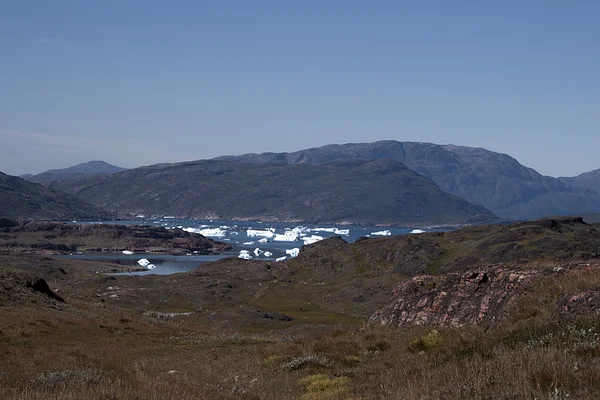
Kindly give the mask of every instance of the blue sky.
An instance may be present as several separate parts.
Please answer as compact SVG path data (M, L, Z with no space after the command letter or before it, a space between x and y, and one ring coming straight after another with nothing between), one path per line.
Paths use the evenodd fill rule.
M332 143L361 142L388 139L478 146L507 154L547 175L573 175L600 167L600 76L600 1L350 1L83 1L0 1L0 171L12 174L41 171L97 159L127 167L251 152L295 150Z

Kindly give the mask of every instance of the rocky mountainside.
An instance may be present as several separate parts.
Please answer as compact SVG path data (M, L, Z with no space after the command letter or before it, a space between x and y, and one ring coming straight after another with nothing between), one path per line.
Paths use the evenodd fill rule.
M74 196L52 189L47 188L39 184L27 181L17 177L4 174L0 172L0 217L14 219L74 220L104 220L113 218L113 214L90 204Z
M600 194L600 168L592 171L584 173L574 177L560 177L559 179L564 183L570 186L584 188L593 190Z
M338 145L330 145L288 153L267 153L220 157L219 159L246 163L297 164L301 163L316 164L349 159L369 160L387 158L402 162L410 169L433 180L442 190L461 197L472 203L483 206L503 218L530 219L553 215L576 215L588 212L600 211L600 194L584 187L571 187L555 178L541 175L533 169L525 167L512 157L480 148L412 142L380 141L372 143L357 143Z
M432 181L408 169L400 162L383 159L370 161L347 161L318 165L303 164L291 165L245 164L210 160L171 164L162 164L125 171L110 176L102 175L53 183L52 187L68 192L96 205L123 214L167 215L213 219L219 218L240 220L289 221L398 225L457 224L496 219L494 215L481 206L472 205L459 197L442 192Z
M70 167L62 169L52 169L36 175L28 174L21 176L24 179L34 182L45 184L54 181L58 181L91 175L102 174L112 174L126 169L109 164L103 161L91 161L89 162L80 164Z

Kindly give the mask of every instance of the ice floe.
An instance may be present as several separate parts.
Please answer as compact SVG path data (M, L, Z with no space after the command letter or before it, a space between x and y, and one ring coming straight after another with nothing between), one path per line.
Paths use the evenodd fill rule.
M341 229L330 227L315 227L317 228L312 228L311 231L318 232L325 232L332 233L338 235L349 235L350 230L348 229Z
M247 229L246 233L248 237L258 237L273 238L274 234L272 230L261 230Z
M183 230L187 232L200 234L204 236L211 237L224 237L227 233L227 231L220 228L206 228L202 229L187 227L189 228L183 228Z
M285 231L284 234L276 234L273 239L273 241L297 241L299 237L300 234L291 230L287 231Z
M248 260L252 259L252 257L249 252L248 250L240 250L240 252L238 256L238 258Z
M312 235L309 237L307 236L302 238L303 241L305 245L307 245L315 243L325 239L321 236L316 235Z
M254 253L256 257L259 257L262 251L261 252L260 248L254 248L256 249L252 252Z
M250 242L245 242L241 243L244 245L248 245L249 246L254 245L254 241L248 241Z
M271 252L267 251L265 251L264 254L265 257L271 257L273 254Z
M148 259L144 258L141 259L137 261L138 265L142 266L143 267L147 267L150 263Z
M125 250L124 251L123 249L122 254L127 255L133 255L134 253L133 251Z
M278 258L277 257L276 262L278 262L285 261L287 258L287 256L283 256Z
M425 233L426 231L419 229L414 229L409 233L414 234L418 234Z
M381 230L383 231L372 232L371 235L378 236L390 236L391 234L392 233L388 230Z
M293 257L297 257L299 253L300 249L298 248L294 248L292 249L288 249L286 250L286 254L290 255L293 259Z
M153 264L149 264L145 267L150 270L151 270L156 268L157 267Z
M263 238L259 240L258 239L258 243L267 243L268 241L269 240L265 237L266 238Z

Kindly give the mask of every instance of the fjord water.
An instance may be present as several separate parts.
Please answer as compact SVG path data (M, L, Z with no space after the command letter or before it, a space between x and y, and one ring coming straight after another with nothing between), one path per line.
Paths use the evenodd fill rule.
M232 250L219 254L204 255L192 253L178 256L161 254L138 253L130 255L119 253L92 253L74 254L66 257L72 258L115 263L133 268L139 268L137 261L144 257L157 268L147 270L119 273L128 275L167 274L191 271L202 264L228 257L237 257L243 249L254 259L275 261L284 257L291 258L285 250L299 249L305 242L302 238L325 239L339 235L346 241L351 243L360 237L371 237L413 234L417 232L448 230L439 228L419 230L406 227L369 226L322 224L314 224L246 222L218 220L179 219L170 217L116 221L92 222L107 224L160 226L169 229L178 228L201 233L210 238L232 245ZM259 235L270 231L273 236L266 238ZM73 223L89 224L90 222L74 222Z

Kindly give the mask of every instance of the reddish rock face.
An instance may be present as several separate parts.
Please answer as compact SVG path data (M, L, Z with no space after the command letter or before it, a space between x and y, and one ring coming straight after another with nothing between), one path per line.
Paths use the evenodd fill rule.
M397 327L420 325L430 325L444 327L453 327L465 325L491 325L503 319L517 299L525 293L532 282L538 277L559 273L545 270L521 270L490 266L469 271L465 273L451 273L440 276L421 275L398 285L384 306L370 318L369 323L387 325Z
M556 308L552 316L553 319L566 319L587 316L598 316L600 313L600 289L595 289L568 294L559 298Z

